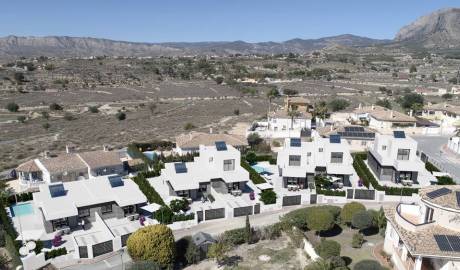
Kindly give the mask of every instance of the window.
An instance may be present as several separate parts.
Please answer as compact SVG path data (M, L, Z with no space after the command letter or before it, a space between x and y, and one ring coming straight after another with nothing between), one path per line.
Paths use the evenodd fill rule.
M177 191L176 192L177 196L182 197L189 197L189 191L187 190L179 190Z
M367 141L361 141L361 145L364 146L368 145L367 144Z
M289 158L289 166L300 166L301 156L299 155L290 155Z
M382 149L384 152L387 148L387 146L385 145L384 146L383 144Z
M134 206L130 205L130 206L123 207L124 215L126 216L134 213Z
M78 209L78 217L82 218L90 216L90 209L88 208L86 209Z
M343 161L343 153L341 152L331 152L331 163L342 163Z
M235 160L233 159L229 159L231 160L224 160L224 171L233 171L235 168Z
M107 204L109 205L105 205L101 206L101 213L103 214L107 213L111 213L112 211L112 204Z
M323 152L323 148L319 148L318 150L319 152Z
M433 216L434 210L432 208L428 207L427 206L425 217L425 222L429 222L433 221Z
M410 149L398 149L397 158L397 160L409 160L410 153Z
M62 227L68 226L68 222L67 218L60 218L62 219L57 219L52 221L52 224L54 229L58 229Z

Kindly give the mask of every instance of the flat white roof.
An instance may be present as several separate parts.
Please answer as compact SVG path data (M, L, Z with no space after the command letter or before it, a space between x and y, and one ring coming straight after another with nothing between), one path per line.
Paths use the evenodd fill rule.
M50 184L44 184L39 186L39 192L33 194L33 199L36 206L42 209L45 218L47 221L56 219L79 215L77 208L110 202L115 202L121 207L130 205L139 204L147 202L147 198L139 189L137 185L131 179L122 179L123 185L115 187L112 187L109 181L109 176L102 176L89 179L62 183L65 191L65 195L56 197L52 197L49 188L50 185L56 185L56 183Z

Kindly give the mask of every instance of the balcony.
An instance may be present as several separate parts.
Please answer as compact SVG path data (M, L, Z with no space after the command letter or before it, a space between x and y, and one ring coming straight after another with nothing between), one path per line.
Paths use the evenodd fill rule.
M423 221L423 217L420 216L419 207L418 205L408 204L402 204L402 203L397 206L395 217L395 220L398 224L400 226L404 229L411 232L416 232L426 228L435 222L433 221L427 222Z

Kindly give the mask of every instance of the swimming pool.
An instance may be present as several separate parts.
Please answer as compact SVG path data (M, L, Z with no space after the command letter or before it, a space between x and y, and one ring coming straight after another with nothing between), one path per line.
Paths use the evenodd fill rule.
M10 207L12 217L17 216L24 216L33 214L34 212L31 202L28 203L22 203L14 205Z
M260 174L266 171L266 170L265 168L258 165L252 165L251 167L258 173Z

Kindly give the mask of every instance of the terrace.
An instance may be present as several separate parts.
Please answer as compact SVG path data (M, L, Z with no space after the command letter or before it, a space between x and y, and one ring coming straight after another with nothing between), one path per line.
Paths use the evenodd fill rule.
M434 221L430 221L426 222L424 220L424 216L421 215L421 210L418 205L410 204L401 204L396 207L396 211L395 220L401 227L408 231L415 232L425 229L434 223Z

